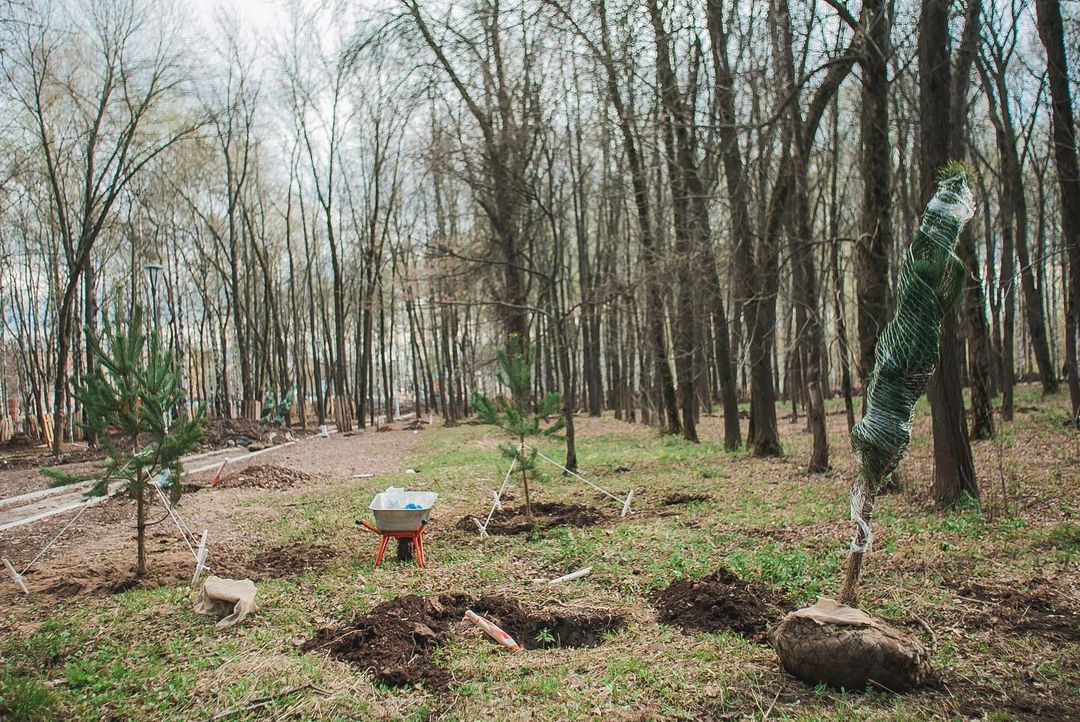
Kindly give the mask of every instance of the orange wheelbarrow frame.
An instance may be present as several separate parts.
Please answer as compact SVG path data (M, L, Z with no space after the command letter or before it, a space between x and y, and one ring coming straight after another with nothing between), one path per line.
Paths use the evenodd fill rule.
M423 536L427 528L427 523L422 523L418 530L408 531L385 531L380 529L364 520L356 520L357 524L381 536L380 544L375 559L373 568L377 568L382 561L390 539L408 539L411 543L416 561L421 568L425 568L425 554L423 542Z

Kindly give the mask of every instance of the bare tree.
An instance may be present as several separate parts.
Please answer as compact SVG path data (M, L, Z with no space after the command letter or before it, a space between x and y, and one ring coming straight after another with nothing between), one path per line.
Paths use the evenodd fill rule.
M115 203L131 180L163 152L201 127L202 118L175 103L175 90L185 82L178 60L179 49L175 21L151 25L145 18L155 16L143 3L115 0L77 5L69 17L31 16L20 21L17 46L0 61L9 87L23 116L28 139L32 141L50 196L52 214L61 243L64 263L62 287L58 288L57 331L58 358L53 381L53 451L59 454L64 436L69 362L74 326L73 310L82 277L92 266L92 252L112 214ZM87 45L84 57L74 58L62 52L72 33L80 33ZM141 132L148 124L156 126L153 134ZM95 311L91 290L86 306Z

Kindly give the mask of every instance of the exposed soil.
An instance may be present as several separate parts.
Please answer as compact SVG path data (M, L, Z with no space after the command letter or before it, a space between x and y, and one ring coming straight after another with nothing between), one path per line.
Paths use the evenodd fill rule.
M59 457L55 456L45 446L26 447L0 451L0 453L9 453L13 455L0 458L0 471L13 470L26 470L103 460L106 454L101 448L91 449L80 446L71 445L67 451L62 452Z
M134 556L130 559L99 560L76 570L68 570L58 574L46 565L36 567L26 574L26 583L34 600L58 601L80 596L96 596L119 593L135 588L148 589L190 582L194 569L194 560L189 552L177 538L173 546L155 551L149 550L147 556L147 573L140 579L135 576Z
M9 581L0 582L0 609L24 608L28 605L63 603L66 598L97 598L130 583L135 555L134 531L135 503L122 494L86 509L80 518L47 552L25 577L32 594L28 599ZM229 485L229 473L225 478L228 493L208 493L202 479L209 479L212 471L206 471L184 492L201 491L182 496L178 508L185 523L199 535L203 529L209 529L209 564L212 574L230 578L243 578L255 570L248 568L256 550L265 549L273 542L262 543L261 524L289 513L288 507L259 504L260 495L267 493L258 487ZM351 440L336 434L326 439L308 438L295 445L269 452L256 460L284 467L291 486L297 479L342 480L361 472L371 474L403 471L403 461L418 438L412 434L385 434L364 433ZM148 574L141 586L188 584L194 571L194 560L171 521L166 518L148 530ZM73 511L0 532L0 557L6 557L20 570L73 519ZM0 487L8 496L46 487L46 481L36 472L4 471L0 464ZM165 511L155 500L149 521L155 522L165 517ZM248 475L239 463L225 467L236 477ZM80 472L93 472L93 466L75 467ZM278 573L266 571L266 579Z
M0 445L0 452L13 452L36 448L43 445L42 443L31 438L23 432L17 432L8 440Z
M346 625L321 629L303 647L304 651L321 650L370 672L377 682L391 686L414 686L421 683L435 690L446 690L450 683L450 675L435 658L436 649L460 626L464 611L471 609L501 627L525 649L596 646L603 642L604 633L622 628L626 622L622 616L609 613L564 615L543 611L531 613L515 600L500 596L486 596L476 599L467 595L440 595L437 599L408 595L379 604L369 614L359 616Z
M975 583L959 586L958 591L962 598L977 600L987 604L965 618L968 628L1002 628L1012 633L1030 632L1063 641L1080 642L1080 605L1061 594L1044 577L1012 583L990 584Z
M329 546L320 544L306 544L299 541L287 545L274 547L263 551L254 556L246 565L252 573L251 577L257 580L261 578L279 578L323 569L342 556L342 551Z
M260 464L246 467L240 471L230 475L224 475L219 483L221 488L254 488L270 490L283 490L314 482L317 478L308 473L285 467L273 465Z
M667 496L662 501L662 506L669 506L682 505L697 502L702 502L712 500L711 496L706 494L694 495L678 493Z
M274 429L262 427L255 421L248 419L221 419L215 418L208 420L204 432L204 438L200 446L205 449L212 449L233 446L245 447L254 442L266 442L269 435L278 435Z
M722 568L700 580L676 580L665 589L655 592L651 599L659 614L659 621L689 630L709 632L726 631L735 632L755 642L765 643L767 626L778 621L782 614L794 608L794 603L783 595L762 584L741 579L726 569Z
M535 530L544 530L563 525L578 527L594 526L607 518L601 510L580 505L550 502L532 504L533 516L531 520L526 513L524 505L512 508L504 507L502 511L496 511L487 527L488 535L512 535L527 534ZM478 533L477 519L473 516L466 516L458 520L454 528L470 533ZM503 501L508 498L504 494Z

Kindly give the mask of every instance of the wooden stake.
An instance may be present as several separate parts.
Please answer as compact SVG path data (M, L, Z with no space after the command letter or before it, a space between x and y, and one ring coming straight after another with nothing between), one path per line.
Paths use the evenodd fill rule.
M25 584L23 576L19 574L7 558L3 558L3 562L7 571L15 583L25 595L29 595L29 590Z
M196 583L202 571L206 568L205 563L207 552L208 530L204 529L196 556L196 561L194 574L192 580L192 586Z

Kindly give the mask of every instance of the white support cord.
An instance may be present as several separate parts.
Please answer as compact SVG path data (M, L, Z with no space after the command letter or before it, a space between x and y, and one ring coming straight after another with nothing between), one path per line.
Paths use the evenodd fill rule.
M193 534L189 540L189 531L162 490L157 484L152 484L158 493L159 497L166 508L169 515L181 533L182 538L192 554L194 559L198 562L198 555L190 540L195 538Z
M521 448L535 451L536 455L577 478L623 506L622 516L625 516L629 508L629 504L633 497L632 489L625 498L620 498L585 478L581 475L545 455L537 449L523 444Z
M81 507L76 515L48 542L44 546L39 552L24 568L21 572L17 571L6 558L3 560L9 574L15 582L26 595L30 593L24 582L24 576L36 562L40 560L50 547L54 545L75 523L81 516L86 509L93 505L90 500Z
M535 448L524 446L524 448L533 450L538 456L566 472L569 473L605 495L621 504L624 500L619 498L570 469L548 457Z
M484 524L480 526L480 534L482 539L488 536L486 529L490 522L497 507L500 507L500 499L509 481L511 475L516 464L517 458L513 459L501 485L495 496L494 502Z
M154 482L154 487L157 491L162 503L166 508L170 516L180 532L185 544L194 557L195 567L191 584L196 583L202 571L211 569L205 563L207 552L207 544L208 530L204 530L198 545L198 550L193 546L196 536L191 532L160 487Z
M625 498L620 498L585 478L581 475L547 456L538 450L525 444L520 444L520 451L531 450L541 458L577 478L621 505L622 509L621 516L625 517L628 513L634 494L633 490L629 491ZM500 500L517 462L517 458L514 458L495 496L494 502L484 523L480 524L479 520L475 520L480 532L481 538L485 538L489 535L486 530L491 521L496 508L500 506Z

